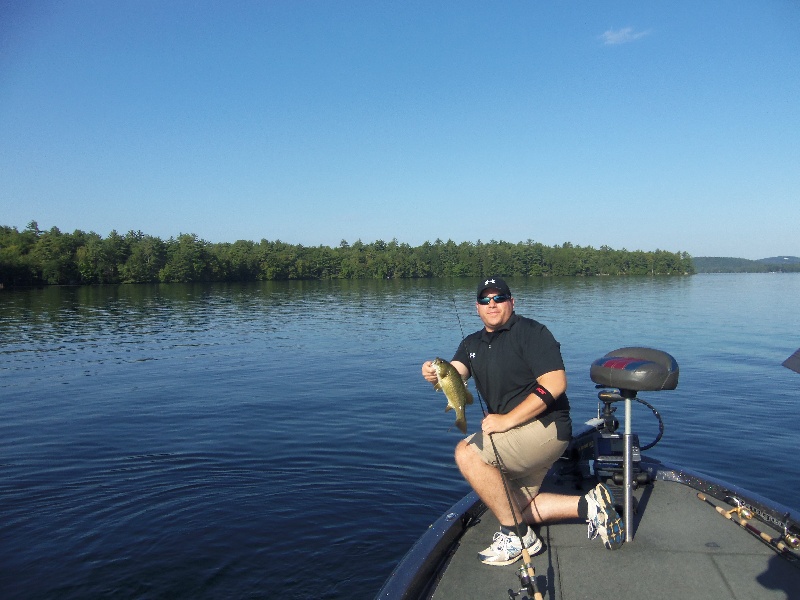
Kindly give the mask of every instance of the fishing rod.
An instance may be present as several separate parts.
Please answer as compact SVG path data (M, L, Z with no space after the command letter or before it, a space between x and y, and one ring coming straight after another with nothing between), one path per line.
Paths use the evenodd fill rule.
M522 549L523 564L518 573L519 578L522 585L527 588L528 593L533 595L535 600L543 600L543 596L538 590L536 582L536 576L530 555L524 544L520 525L516 515L515 506L513 502L509 483L505 474L505 466L497 450L493 437L493 433L488 434L496 458L498 462L498 468L509 505L514 520L514 524Z
M517 511L522 515L522 511L514 503L510 486L505 473L505 466L497 449L492 432L488 436L498 464L498 470L500 474L507 500L513 517L515 530L520 541L522 549L523 566L519 570L518 575L522 586L526 588L527 592L533 596L534 600L544 600L537 587L535 570L533 566L530 554L524 544L519 521L517 517ZM478 386L469 351L466 347L470 371L475 381L475 388L484 417L488 415L488 406L484 402ZM454 296L451 295L463 342L466 338Z
M787 558L797 561L797 557L791 550L796 549L800 544L795 536L787 534L784 539L773 537L761 531L747 521L752 518L753 514L747 507L742 505L738 499L734 497L733 499L736 505L731 510L726 510L720 506L715 504L706 496L698 491L697 498L713 507L719 514L743 528L761 540ZM733 518L734 513L738 516L738 520Z

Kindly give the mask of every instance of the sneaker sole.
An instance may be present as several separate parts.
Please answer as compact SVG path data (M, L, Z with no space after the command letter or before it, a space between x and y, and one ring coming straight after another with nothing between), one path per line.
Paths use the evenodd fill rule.
M614 507L614 497L610 490L603 484L600 484L592 490L595 492L594 497L600 504L607 517L603 526L605 533L604 537L600 531L604 545L607 549L614 550L618 549L624 544L624 525L621 518Z

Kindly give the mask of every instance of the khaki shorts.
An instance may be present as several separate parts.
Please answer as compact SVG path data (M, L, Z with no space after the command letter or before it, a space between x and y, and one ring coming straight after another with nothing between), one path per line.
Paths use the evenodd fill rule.
M530 501L537 495L546 474L555 461L559 459L568 446L568 441L558 440L556 423L551 421L545 424L538 420L534 420L502 433L493 434L492 438L502 463L502 467L508 478ZM488 435L478 432L466 438L467 444L475 450L487 464L499 467L494 448Z

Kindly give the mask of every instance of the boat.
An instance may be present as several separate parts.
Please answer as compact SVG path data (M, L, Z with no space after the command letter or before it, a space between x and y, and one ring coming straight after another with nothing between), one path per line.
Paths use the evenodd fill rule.
M551 468L542 489L550 492L579 494L604 481L614 495L616 508L626 523L625 543L615 552L588 538L586 524L577 520L534 526L544 543L542 552L507 566L483 566L476 556L500 525L473 491L465 496L431 524L398 563L377 595L376 600L449 600L454 599L569 600L603 598L647 600L689 598L708 600L800 599L800 516L798 512L744 488L650 457L646 452L658 442L664 430L660 415L652 405L638 397L638 393L675 389L680 372L673 356L659 350L638 347L616 349L592 363L590 377L598 387L598 416L575 432L567 450ZM641 447L631 420L631 403L639 401L649 407L659 422L659 434L653 442ZM782 364L800 374L800 348ZM621 432L616 408L625 405L624 427Z

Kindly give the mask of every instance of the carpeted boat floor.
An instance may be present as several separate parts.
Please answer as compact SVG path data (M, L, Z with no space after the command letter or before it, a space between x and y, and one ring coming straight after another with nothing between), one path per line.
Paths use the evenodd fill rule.
M697 599L702 600L800 600L800 565L780 556L765 543L697 498L696 491L680 483L658 481L635 492L637 507L633 540L615 552L605 549L599 537L588 541L586 524L578 522L552 524L539 527L537 531L544 542L544 549L532 559L539 590L546 600L614 599L623 600ZM487 510L476 524L468 528L432 596L434 600L528 598L527 592L521 590L518 574L522 561L503 567L483 565L476 554L491 543L492 536L499 528L495 517ZM777 533L759 523L758 528L773 537ZM550 491L578 492L561 489L550 483Z

